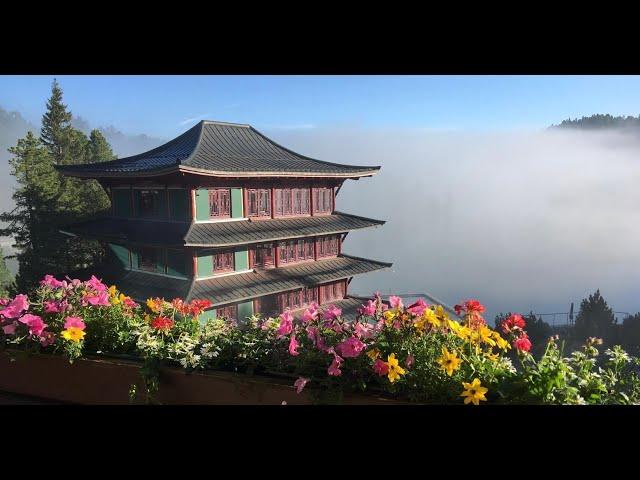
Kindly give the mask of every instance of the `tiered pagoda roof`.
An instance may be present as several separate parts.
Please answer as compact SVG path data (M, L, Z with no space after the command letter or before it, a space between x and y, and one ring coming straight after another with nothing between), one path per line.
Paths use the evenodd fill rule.
M391 267L392 264L343 254L333 258L277 268L255 270L244 273L226 275L200 280L184 280L151 275L142 272L130 271L118 280L118 287L138 301L143 301L150 297L161 296L168 298L180 297L189 300L199 298L210 298L215 306L241 301L267 295L274 294L337 280L342 280L357 275Z
M253 221L249 219L240 221L191 223L133 219L110 218L90 220L66 226L64 231L71 233L93 237L109 241L123 241L153 245L175 246L226 247L254 243L344 233L355 230L383 225L385 221L372 219L335 211L332 215L284 218Z
M376 174L380 166L361 166L345 165L318 160L298 154L278 144L248 125L209 121L201 121L191 129L165 144L144 153L111 161L92 164L56 166L60 171L71 176L93 178L153 176L179 172L202 174L210 176L259 177L317 177L356 178Z

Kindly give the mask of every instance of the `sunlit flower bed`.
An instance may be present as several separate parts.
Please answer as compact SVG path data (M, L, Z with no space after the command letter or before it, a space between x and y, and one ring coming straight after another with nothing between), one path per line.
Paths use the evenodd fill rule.
M617 346L601 354L597 348L600 340L591 337L579 351L565 355L560 338L550 338L541 359L533 359L524 319L519 315L511 315L495 329L489 328L482 315L484 308L477 300L468 300L456 306L457 318L450 318L441 306L427 304L421 300L406 306L400 297L391 296L387 304L377 295L362 305L354 322L345 321L339 308L310 306L296 319L288 310L276 318L252 317L241 322L218 319L200 323L197 317L212 304L205 300L185 301L153 298L141 306L112 286L108 287L95 276L85 282L75 279L57 280L48 274L34 293L0 300L0 345L32 351L64 354L72 361L86 354L132 354L143 360L142 372L148 396L159 389L158 367L168 364L179 365L186 369L219 369L245 373L289 376L296 391L311 394L320 402L339 402L344 392L366 392L420 403L447 403L477 405L489 403L578 404L640 404L640 361Z

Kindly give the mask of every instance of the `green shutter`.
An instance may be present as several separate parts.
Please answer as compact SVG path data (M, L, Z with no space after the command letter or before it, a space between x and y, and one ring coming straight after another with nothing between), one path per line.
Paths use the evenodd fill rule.
M252 300L247 302L239 303L237 306L237 320L242 322L253 315L253 304Z
M197 275L199 278L208 277L213 275L213 259L210 251L206 251L204 252L198 252L197 261Z
M232 218L241 218L244 216L243 207L243 192L241 188L231 188L231 210Z
M237 271L249 270L249 264L248 251L245 247L245 249L235 251L234 254L235 266L234 270Z
M131 217L131 191L128 189L113 189L113 210L114 216L121 217Z
M122 268L129 269L130 267L129 251L127 247L120 245L109 243L109 247L115 256L117 260L121 265Z
M190 216L189 209L189 191L185 189L169 189L169 204L171 219L176 220L188 220Z
M196 192L196 220L207 220L210 218L209 203L209 193L208 189L197 189Z

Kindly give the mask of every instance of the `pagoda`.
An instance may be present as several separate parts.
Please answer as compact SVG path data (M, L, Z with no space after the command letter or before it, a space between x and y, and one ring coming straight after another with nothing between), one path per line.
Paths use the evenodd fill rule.
M139 302L154 297L210 300L214 304L200 319L220 317L243 319L255 313L274 314L289 309L296 312L312 302L354 310L363 300L348 296L349 283L355 275L387 268L392 264L343 254L343 242L350 231L382 225L384 221L343 213L336 210L336 196L345 180L373 176L381 167L346 165L317 160L296 153L278 144L248 125L202 120L183 134L163 145L141 154L102 163L56 166L60 172L69 176L97 180L111 198L111 210L107 216L70 225L64 228L63 233L106 241L109 249L103 277Z

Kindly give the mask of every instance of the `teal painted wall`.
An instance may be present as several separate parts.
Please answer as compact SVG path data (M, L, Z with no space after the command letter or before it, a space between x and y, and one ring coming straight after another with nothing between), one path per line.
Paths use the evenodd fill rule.
M167 191L163 189L150 189L158 192L157 199L156 208L152 217L157 218L167 218ZM139 216L140 189L134 189L134 216L137 217Z
M205 310L199 317L199 319L200 323L204 323L208 320L212 320L216 318L216 309L212 309L208 310Z
M252 300L247 302L241 303L237 306L238 316L237 320L242 321L246 321L247 318L253 315L253 304Z
M231 188L231 214L232 218L241 218L244 216L243 207L243 192L241 188Z
M213 275L213 261L211 251L206 251L204 252L198 252L197 257L197 276L201 278L206 277Z
M127 247L120 245L109 243L109 247L114 254L117 259L120 263L122 267L127 269L131 268L129 260L129 251Z
M190 274L189 261L191 257L187 256L185 251L173 249L167 249L166 253L167 255L167 274L170 275L182 278L189 278Z
M170 213L170 218L174 220L188 220L190 217L189 206L190 208L189 195L189 191L185 189L169 189L168 191L169 199L168 197Z
M208 189L197 189L196 192L196 220L208 220L210 212L209 211L209 196Z
M130 217L132 213L131 208L131 191L128 189L113 189L112 192L113 208L113 212L114 216L123 217Z
M245 247L245 249L235 251L234 253L235 259L234 257L235 265L235 271L240 271L249 269L249 262L248 251Z

